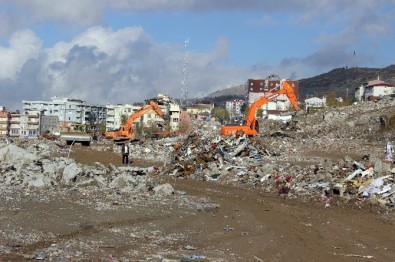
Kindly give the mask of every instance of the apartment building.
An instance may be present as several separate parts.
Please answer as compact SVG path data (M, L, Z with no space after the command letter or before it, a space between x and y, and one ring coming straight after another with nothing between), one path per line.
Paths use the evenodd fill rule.
M22 101L24 113L25 112L28 114L41 114L44 116L54 116L58 117L59 124L64 127L69 127L76 124L89 124L93 126L93 127L98 124L104 123L106 118L106 108L105 106L89 104L86 101L78 99L52 97L50 101Z
M117 129L122 125L122 121L123 115L128 118L131 115L140 109L142 107L128 104L125 104L111 105L110 104L106 106L107 111L106 126L106 131L116 130Z
M281 80L278 76L272 75L264 79L248 79L247 83L248 101L250 107L256 100L264 95L272 89L280 86ZM289 100L286 95L280 95L273 101L266 104L262 106L264 116L270 111L277 110L284 111L291 107L291 104ZM290 83L294 90L296 97L299 97L299 81L287 80Z
M242 114L241 110L243 103L244 105L244 100L234 100L230 101L226 101L225 104L226 109L228 112L231 118L238 116Z
M0 137L8 136L9 134L9 128L10 122L9 124L10 113L5 110L5 107L1 106L0 107Z
M139 110L140 110L143 104L138 105L122 104L116 105L107 105L106 131L115 130L121 127L123 118L129 118L133 114ZM159 94L157 98L154 98L158 105L168 118L169 124L171 130L178 130L179 126L180 118L180 106L176 103L167 95ZM159 123L164 121L154 110L150 110L134 121L134 127L144 126L143 127L155 126Z
M39 114L21 114L17 112L15 113L10 113L9 124L10 122L9 131L9 136L12 137L35 137L39 135L39 129L40 125L39 120Z

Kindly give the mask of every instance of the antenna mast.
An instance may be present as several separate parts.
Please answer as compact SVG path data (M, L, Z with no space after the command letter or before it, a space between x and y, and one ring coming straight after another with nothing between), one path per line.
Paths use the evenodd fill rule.
M181 92L182 96L181 100L181 104L182 106L186 106L187 105L188 93L188 71L189 49L188 51L189 43L189 37L185 42L185 50L186 52L184 58L183 75L182 85Z

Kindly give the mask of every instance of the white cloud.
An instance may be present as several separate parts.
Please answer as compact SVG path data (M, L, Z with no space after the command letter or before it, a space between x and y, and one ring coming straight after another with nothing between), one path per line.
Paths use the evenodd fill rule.
M41 50L42 43L34 33L30 30L26 30L18 31L13 34L10 39L8 47L0 47L0 69L0 78L15 78L18 72L22 67L28 60L33 58L37 58Z
M120 103L140 101L160 93L168 93L175 97L180 96L185 50L182 44L158 43L140 27L129 27L113 31L113 28L91 25L99 24L106 11L127 12L182 10L197 12L213 11L217 12L233 10L261 12L261 19L249 23L268 24L274 27L292 23L295 29L300 26L326 26L320 35L308 36L316 45L300 57L279 57L283 61L278 65L269 65L262 61L249 68L240 68L228 65L230 39L225 36L219 36L216 45L207 51L201 52L191 49L188 66L189 76L189 97L200 97L222 88L243 83L249 78L262 77L275 73L283 77L303 77L334 67L361 63L373 60L372 55L359 53L358 57L351 55L355 44L362 42L376 44L378 49L381 45L375 37L393 33L393 10L387 10L386 6L395 2L382 0L373 1L367 0L359 1L357 5L351 0L296 1L284 0L272 1L250 0L220 0L216 1L204 0L83 0L59 0L11 1L0 0L1 7L5 7L0 16L0 36L6 36L14 32L7 40L9 45L4 45L4 40L0 38L0 86L11 92L6 91L7 103L14 104L22 99L38 99L47 100L54 95L80 98L95 103ZM49 47L43 48L41 40L30 30L14 30L24 25L35 26L54 21L65 27L80 25L91 26L83 32L67 41L63 39Z
M18 93L7 92L6 96L10 98L7 102L13 105L21 102L22 99L29 100L48 100L54 96L77 98L93 103L123 103L140 102L148 98L157 96L158 93L167 93L176 98L180 97L181 84L183 73L185 50L183 45L161 44L155 43L140 27L132 27L114 31L110 28L98 27L92 27L68 42L60 42L49 48L43 49L38 38L30 31L23 31L16 34L10 39L10 49L2 48L0 53L9 58L3 63L13 69L7 72L7 77L12 75L12 81L7 81L0 79L0 85L9 90L18 88ZM239 84L244 82L243 70L226 66L224 62L228 56L228 39L221 37L214 48L205 53L190 52L188 65L189 87L189 97L202 97L225 86L231 86L233 82Z

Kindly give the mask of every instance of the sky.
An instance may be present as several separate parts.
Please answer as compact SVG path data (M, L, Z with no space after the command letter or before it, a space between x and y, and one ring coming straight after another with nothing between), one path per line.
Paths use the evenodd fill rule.
M249 79L261 79L273 74L285 79L298 80L318 75L340 67L364 67L383 68L395 63L395 0L279 0L273 1L253 0L30 0L0 0L0 105L12 110L22 109L22 100L49 101L54 96L81 99L92 104L120 104L140 102L155 97L160 93L169 95L174 98L201 98L215 91L243 84Z

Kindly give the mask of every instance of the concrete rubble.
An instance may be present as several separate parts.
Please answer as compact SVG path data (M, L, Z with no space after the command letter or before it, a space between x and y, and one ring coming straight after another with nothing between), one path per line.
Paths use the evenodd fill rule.
M147 168L131 167L120 167L110 166L106 167L99 163L94 166L86 166L78 163L74 160L66 157L50 157L47 153L49 149L44 144L40 144L41 148L33 146L24 149L13 144L9 144L0 148L0 171L1 169L0 183L7 186L19 186L25 188L69 187L74 187L95 186L101 188L120 188L131 191L138 190L148 191L146 183L148 170Z
M58 194L65 199L74 194L76 201L92 207L99 211L108 210L133 203L137 203L141 206L162 205L172 196L177 197L177 205L190 210L215 213L220 207L206 199L183 198L188 192L176 192L170 183L158 184L152 182L151 176L168 176L176 179L192 179L259 189L268 194L276 194L305 201L316 201L327 207L351 203L361 207L365 203L376 205L392 211L395 204L395 164L384 162L383 148L386 142L393 139L393 130L382 126L380 118L390 119L395 113L395 102L391 99L383 99L376 103L364 102L347 107L330 109L307 116L299 115L291 124L265 120L260 125L260 135L255 137L221 137L217 128L197 127L188 135L130 144L130 159L144 159L163 163L162 167L106 166L97 162L92 166L85 166L66 156L72 148L59 145L57 140L35 140L12 143L0 140L0 193L14 201L30 191L40 190L38 201L51 197L40 194L49 193L54 189L59 190ZM68 255L56 245L52 245L45 250L26 256L30 259L42 260L49 256L55 259ZM120 148L108 142L91 148L100 151L111 151L119 153ZM14 247L7 245L0 245L0 252L11 252ZM126 232L135 238L144 237L141 232ZM168 237L180 240L184 236L162 236L163 232L157 232L163 238ZM153 256L154 261L165 261L165 256ZM61 245L72 246L77 244L68 240ZM162 200L159 202L149 202L146 197ZM184 250L194 250L193 246L185 245ZM22 236L28 242L34 242L27 236ZM102 201L108 197L111 199L110 203ZM63 156L54 157L54 152L59 153ZM91 249L89 243L85 242L86 248ZM335 152L342 152L338 157Z
M306 117L302 116L297 119L292 131L287 131L290 126L274 121L264 121L261 136L253 138L243 137L220 137L218 131L205 131L200 127L183 138L151 142L135 146L133 152L137 152L134 157L144 157L145 151L158 160L160 152L166 151L170 153L160 158L165 164L159 175L167 175L180 178L185 178L262 187L265 192L286 193L294 196L313 197L320 199L324 196L331 198L336 195L346 201L354 200L358 203L366 200L389 208L395 206L394 164L383 162L383 152L384 142L393 138L391 132L384 132L379 120L382 116L389 118L393 112L394 100L384 99L376 103L364 102L345 107L332 109ZM329 152L345 150L354 153L363 154L363 158L342 157L319 155L301 155L307 150L325 152L326 148ZM370 146L373 144L383 145L380 149ZM347 140L348 148L344 148L344 140ZM284 184L289 190L284 191Z

